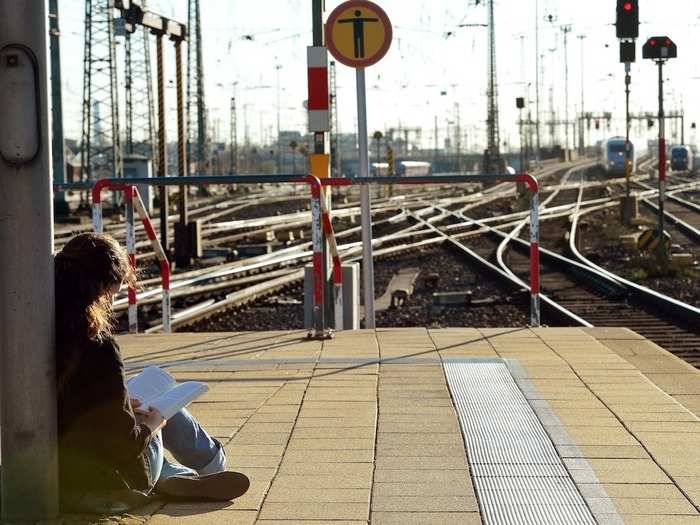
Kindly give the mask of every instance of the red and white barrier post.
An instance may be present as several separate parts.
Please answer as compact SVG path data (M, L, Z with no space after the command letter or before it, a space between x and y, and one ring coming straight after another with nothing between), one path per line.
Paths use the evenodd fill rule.
M516 176L516 182L520 182L528 184L531 192L530 203L530 282L531 304L531 326L538 328L541 324L540 299L540 274L539 239L539 185L536 178L528 174L521 174Z
M325 203L325 199L321 198L322 212L323 230L328 241L332 260L332 275L334 287L334 325L336 330L341 330L344 328L342 276L342 262L340 258L331 219L330 213Z
M135 208L141 220L148 238L153 248L159 263L162 283L162 319L163 331L167 333L171 331L170 265L163 247L159 241L140 195L135 186L114 182L104 179L96 182L92 190L92 196L93 226L96 233L103 233L101 194L103 189L110 189L114 191L124 191L125 197L125 218L127 251L132 268L136 269L135 242L134 211ZM138 330L137 315L137 298L135 288L130 286L128 293L128 303L129 331L135 334Z
M163 248L157 237L149 216L146 210L145 206L137 189L133 187L134 196L133 200L147 236L153 248L159 263L162 283L162 325L164 333L171 333L171 308L170 285L170 264Z
M124 190L125 200L125 219L126 245L129 262L134 272L136 271L135 226L134 228L134 204L133 199L136 189L132 186L127 185ZM134 283L129 283L128 292L128 317L129 333L138 333L138 319L137 310L136 291Z
M539 327L541 323L540 304L540 285L539 280L540 276L539 249L539 192L533 192L530 203L531 207L530 214L530 266L531 280L530 284L531 290L531 325L535 327Z
M321 192L320 186L313 185L312 190L311 208L312 216L312 248L313 250L312 263L314 278L313 308L314 330L317 335L325 332L324 312L323 259L323 237L322 233Z

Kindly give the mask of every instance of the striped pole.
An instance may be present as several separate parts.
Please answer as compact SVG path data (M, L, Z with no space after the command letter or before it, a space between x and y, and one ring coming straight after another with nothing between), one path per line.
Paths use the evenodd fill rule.
M157 177L167 177L167 152L165 118L165 90L164 77L163 54L163 34L156 34L157 81L158 111L158 142L157 149L158 153L157 157L158 161ZM168 188L162 185L159 190L160 203L161 237L161 242L165 251L168 252L168 227L169 197Z
M541 324L540 301L540 265L539 242L539 185L536 178L528 174L520 174L515 176L515 182L528 184L531 192L530 207L530 282L531 304L531 326L538 328Z
M320 184L312 186L311 210L312 214L312 238L313 254L312 263L314 278L314 292L313 309L314 329L316 337L322 337L325 332L324 307L323 261L322 236L321 193Z
M540 305L540 275L539 252L539 194L534 191L531 197L530 224L530 270L531 274L530 278L531 296L531 325L538 328L541 324Z
M170 265L162 245L158 240L154 229L140 195L135 187L133 187L134 196L133 200L147 236L153 248L159 263L162 283L162 320L163 332L167 333L171 333L171 309L170 286Z
M127 252L130 265L135 272L136 269L135 231L134 226L134 209L133 198L135 187L131 186L126 186L124 191L125 199L125 216L126 244ZM137 297L134 283L129 283L128 292L128 317L129 333L138 333Z
M325 199L321 197L322 213L323 229L330 248L333 269L332 273L334 288L334 318L336 331L343 329L343 301L342 278L342 262L340 258L330 215Z
M308 118L309 130L313 132L330 132L329 103L328 66L327 48L322 46L309 46L307 49L308 109Z
M103 233L102 207L101 204L101 194L104 184L100 179L92 189L92 216L93 228L96 233Z

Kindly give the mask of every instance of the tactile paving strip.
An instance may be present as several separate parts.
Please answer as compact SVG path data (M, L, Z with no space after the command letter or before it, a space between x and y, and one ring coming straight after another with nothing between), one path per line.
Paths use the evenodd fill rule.
M539 524L596 525L594 518L563 464L545 430L502 360L445 361L444 369L460 422L484 524L531 525Z

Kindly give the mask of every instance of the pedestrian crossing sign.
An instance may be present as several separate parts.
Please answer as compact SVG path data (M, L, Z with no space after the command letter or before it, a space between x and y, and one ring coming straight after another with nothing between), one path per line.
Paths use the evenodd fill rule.
M340 62L348 66L356 68L363 68L377 63L387 52L391 44L392 36L392 28L390 20L382 8L372 2L364 0L350 0L339 5L330 15L326 23L326 45L331 54Z

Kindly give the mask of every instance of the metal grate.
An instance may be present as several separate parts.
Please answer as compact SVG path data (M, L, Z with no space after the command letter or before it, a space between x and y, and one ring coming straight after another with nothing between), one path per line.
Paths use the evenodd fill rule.
M443 366L459 418L483 518L484 524L551 525L596 525L594 518L563 464L544 428L511 375L506 364L501 359L446 361Z

